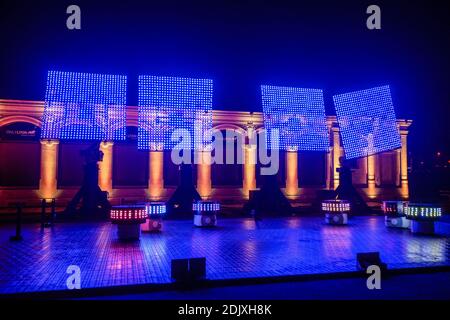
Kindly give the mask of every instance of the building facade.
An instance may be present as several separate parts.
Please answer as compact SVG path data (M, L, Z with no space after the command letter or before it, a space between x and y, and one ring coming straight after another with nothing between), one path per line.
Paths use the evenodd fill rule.
M75 194L82 182L83 162L80 152L92 143L75 141L40 140L39 135L44 107L44 101L0 100L0 207L16 201L38 202L43 198L56 198L59 205L64 206ZM102 141L100 148L104 154L103 161L99 163L99 185L102 190L108 191L110 200L114 205L121 202L147 199L162 200L168 199L178 184L178 167L171 162L170 151L141 151L137 149L137 107L129 106L127 110L127 140L123 142ZM244 138L260 131L263 127L262 113L213 110L213 129L233 133L229 136L243 137L245 144L242 151L244 163L224 164L210 164L206 161L200 161L194 167L196 187L202 197L219 199L223 204L242 204L249 197L249 191L259 187L261 183L260 167L264 165L257 160L257 147ZM314 199L318 191L335 189L339 183L339 159L344 153L335 116L327 116L327 123L330 139L329 152L280 152L278 178L281 189L291 201L308 204ZM368 202L386 199L407 199L409 195L408 186L408 159L407 142L410 120L397 119L402 145L400 149L359 159L352 162L354 184ZM207 151L197 155L201 160L212 156ZM236 156L239 144L234 142Z

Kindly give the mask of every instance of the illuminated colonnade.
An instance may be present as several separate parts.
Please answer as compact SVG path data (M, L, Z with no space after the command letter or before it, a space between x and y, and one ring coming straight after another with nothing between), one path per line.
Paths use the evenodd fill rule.
M40 197L49 198L57 196L58 154L59 144L58 140L42 140L40 144L41 150L40 180L38 193ZM27 122L39 124L42 117L43 107L43 102L7 100L0 100L0 127L15 122ZM343 153L340 141L339 130L335 117L330 116L326 119L330 130L330 152L326 157L326 187L334 190L339 184L339 174L336 170L340 167L339 158ZM223 128L228 126L234 130L238 127L244 132L250 121L255 131L263 127L262 113L238 112L213 110L213 126ZM396 151L396 170L398 191L402 198L407 198L409 194L408 185L407 135L411 121L403 120L398 120L401 137L401 149ZM164 194L164 159L162 151L150 151L149 160L149 177L147 191L150 199L160 199ZM244 156L242 184L242 191L244 198L248 198L249 191L256 188L256 160L257 150L256 146L247 143L244 147L243 158ZM110 142L102 142L99 149L104 153L103 162L99 162L99 186L103 191L113 192L113 160L114 144ZM197 188L202 197L208 197L212 195L210 152L201 152L199 156L201 160L197 166ZM297 152L286 152L286 191L287 196L299 194L298 168L298 159ZM383 186L378 186L377 155L367 158L367 197L379 196L375 191L380 191ZM137 107L127 107L127 125L137 123ZM300 170L307 170L307 168L300 168ZM32 122L27 118L34 119Z

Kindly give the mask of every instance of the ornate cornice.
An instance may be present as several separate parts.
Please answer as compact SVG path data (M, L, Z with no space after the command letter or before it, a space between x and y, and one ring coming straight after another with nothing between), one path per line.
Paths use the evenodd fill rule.
M44 108L44 101L16 100L0 99L0 124L4 125L8 123L22 121L30 122L40 126ZM263 125L263 114L260 112L238 111L213 110L213 126L217 126L226 127L227 124L238 126L244 130L250 124L255 128L261 128ZM127 126L138 126L138 110L137 106L128 106L126 111L127 115ZM401 132L407 132L413 120L397 119L397 123ZM338 128L336 116L332 115L327 117L327 126L330 128ZM26 117L30 120L34 117L35 121L26 121Z

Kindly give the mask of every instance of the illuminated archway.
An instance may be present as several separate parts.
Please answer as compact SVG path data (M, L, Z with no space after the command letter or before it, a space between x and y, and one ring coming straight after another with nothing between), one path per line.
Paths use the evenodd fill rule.
M32 124L38 127L41 127L42 125L42 121L33 117L16 115L17 116L9 116L2 118L0 118L0 127L13 123L21 122L28 123Z

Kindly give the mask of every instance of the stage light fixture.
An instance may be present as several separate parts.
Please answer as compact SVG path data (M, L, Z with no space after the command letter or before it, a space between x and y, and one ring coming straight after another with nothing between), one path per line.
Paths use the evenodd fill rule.
M206 133L212 129L212 109L213 81L209 79L184 78L141 75L139 79L139 107L138 118L139 122L138 137L138 148L145 150L170 150L176 146L185 149L205 150L211 142L211 136ZM190 134L191 140L172 141L172 133L177 129L183 129Z
M194 226L204 227L217 226L217 214L220 210L220 203L216 201L210 200L201 200L193 203L194 219Z
M389 86L382 86L364 90L337 95L336 94L333 98L336 109L337 118L343 143L346 159L350 159L364 157L386 151L397 149L401 147L401 142Z
M407 219L405 215L405 209L409 203L405 201L383 201L382 208L385 215L385 224L387 227L400 228L410 228L410 220Z
M120 205L118 206L114 206L111 210L110 217L111 221L115 224L126 223L140 223L144 222L147 216L146 210L145 206L137 205Z
M161 216L166 214L166 206L165 202L150 202L145 204L147 214L149 217L154 216Z
M110 214L110 219L112 223L117 225L117 232L119 240L132 240L139 239L141 230L140 225L146 221L147 215L146 209L144 205L120 205L112 207Z
M442 214L442 208L438 205L422 203L408 203L404 211L407 218L411 224L411 232L414 234L427 234L431 235L435 233L435 221L441 218Z
M442 217L442 208L436 205L429 204L415 203L409 203L406 207L404 211L406 216L411 220L436 220Z
M277 147L271 143L271 133L273 129L278 129L280 139L278 148L284 150L321 151L329 151L329 136L327 127L324 103L322 90L318 89L273 86L267 85L261 85L264 126L267 131L267 145L269 149L276 149Z
M73 72L49 71L47 77L47 83L41 135L41 139L97 140L106 140L113 141L126 139L126 90L127 80L126 76Z
M383 201L382 205L382 209L385 215L388 216L394 216L398 217L405 216L405 215L404 211L408 203L405 201Z
M343 225L347 224L348 220L348 214L351 208L350 202L343 200L333 199L331 200L324 200L322 203L322 212L325 213L325 221L327 224L338 225Z
M149 232L156 232L161 231L162 227L162 218L166 213L166 206L165 202L150 202L145 204L145 208L147 216L146 222L141 225L141 230Z

